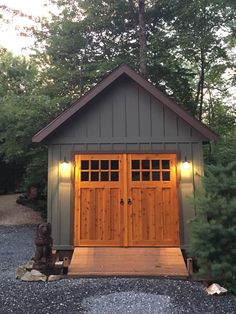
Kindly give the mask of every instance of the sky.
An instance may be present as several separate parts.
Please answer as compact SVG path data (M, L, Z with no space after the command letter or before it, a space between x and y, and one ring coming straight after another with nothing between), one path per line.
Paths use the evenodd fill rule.
M26 55L29 53L29 50L23 48L28 47L34 43L34 39L29 37L20 36L19 33L24 31L24 26L31 26L33 22L26 18L22 17L13 16L10 14L4 15L8 20L8 24L2 23L0 22L0 46L2 46L13 52L13 53L17 55L21 54ZM0 0L0 7L5 5L13 9L19 10L28 15L36 16L49 16L49 10L52 10L54 8L46 6L48 0Z

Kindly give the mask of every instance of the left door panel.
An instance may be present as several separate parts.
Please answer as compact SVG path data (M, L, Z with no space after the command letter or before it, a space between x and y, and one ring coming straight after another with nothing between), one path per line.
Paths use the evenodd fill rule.
M124 181L123 160L123 156L118 154L114 155L94 154L96 155L76 155L75 159L76 163L75 184L75 223L74 246L121 246L123 242L123 237L124 205L122 201L124 197L123 193Z

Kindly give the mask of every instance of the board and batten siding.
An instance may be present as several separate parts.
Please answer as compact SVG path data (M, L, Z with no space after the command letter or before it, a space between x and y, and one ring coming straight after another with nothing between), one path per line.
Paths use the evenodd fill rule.
M53 133L47 142L49 148L48 153L48 219L52 224L54 246L58 249L69 249L73 247L73 227L74 201L73 197L74 181L74 157L75 153L114 152L178 152L179 163L177 167L180 210L180 240L183 247L189 243L188 221L195 216L193 199L196 188L200 183L203 172L203 163L202 142L207 140L169 109L155 99L142 88L130 79L120 78L83 108L61 127ZM62 177L60 171L60 163L65 157L71 161L71 174L67 177ZM191 170L188 176L181 176L181 162L186 157L191 163Z

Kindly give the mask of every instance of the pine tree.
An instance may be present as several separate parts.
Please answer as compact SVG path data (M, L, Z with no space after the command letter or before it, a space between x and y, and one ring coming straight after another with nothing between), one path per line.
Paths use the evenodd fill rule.
M220 165L216 166L209 166L206 173L205 184L205 194L199 197L197 206L198 212L197 220L192 223L192 241L191 246L200 267L200 272L209 276L221 279L223 283L232 290L236 291L236 217L236 161L225 166Z

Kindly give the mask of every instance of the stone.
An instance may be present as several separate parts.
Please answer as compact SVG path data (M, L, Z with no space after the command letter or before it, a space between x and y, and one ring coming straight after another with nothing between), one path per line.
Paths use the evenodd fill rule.
M28 261L24 264L20 266L16 269L16 279L21 279L22 275L23 277L24 275L27 271L31 271L33 268L34 261L33 260L29 260L31 261Z
M27 271L25 267L24 266L24 265L20 266L16 269L16 279L20 279L24 276Z
M28 270L32 270L33 268L34 261L32 260L29 261L25 263L27 264L24 264L24 267Z
M36 270L30 270L32 271L27 271L21 278L22 281L47 281L47 276L43 274Z
M35 281L34 278L28 270L20 279L23 281Z
M228 292L226 291L228 290L216 283L214 283L207 288L207 293L210 295L219 294L217 295L222 294Z
M32 276L34 276L38 277L39 275L39 277L43 275L40 271L34 269L33 268L30 272Z
M49 282L61 280L59 279L63 278L59 275L50 275L48 278L48 280Z

